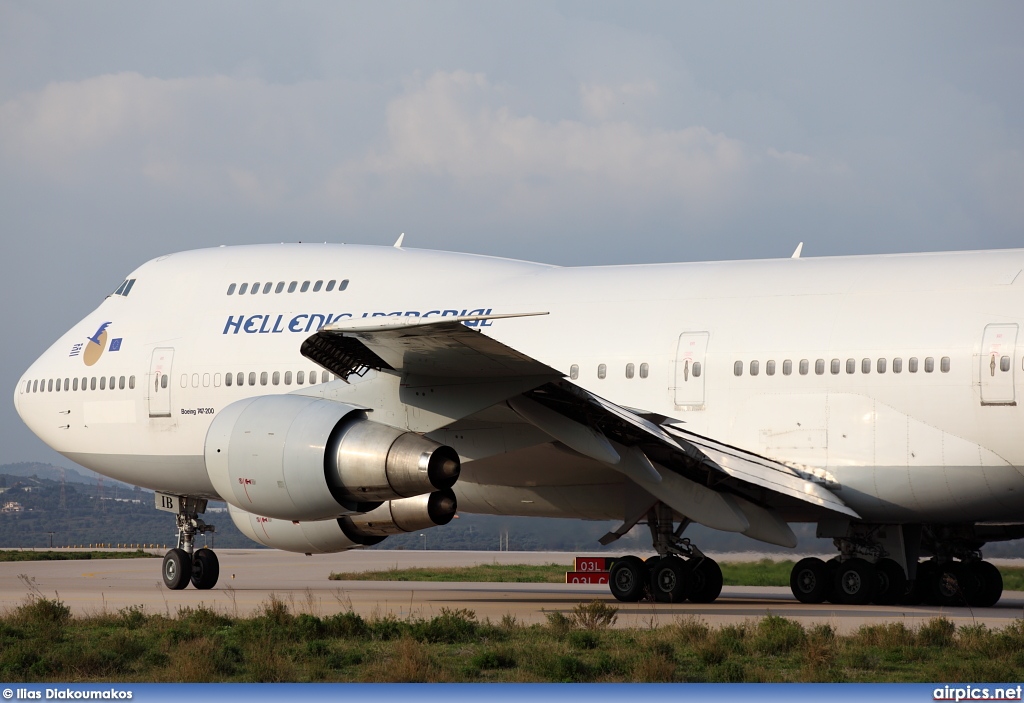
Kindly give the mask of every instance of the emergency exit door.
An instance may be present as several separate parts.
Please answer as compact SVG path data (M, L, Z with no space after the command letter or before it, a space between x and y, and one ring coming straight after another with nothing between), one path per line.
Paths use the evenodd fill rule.
M171 417L171 385L169 381L171 373L171 368L174 352L173 348L156 348L153 352L150 371L148 378L148 389L147 393L149 410L149 417Z
M990 324L985 327L983 337L980 359L981 405L1015 405L1015 387L1014 380L1016 363L1016 355L1015 351L1018 328L1017 324Z
M686 332L679 335L676 354L673 392L674 404L678 407L687 407L695 409L703 408L705 401L705 359L709 333L705 332Z

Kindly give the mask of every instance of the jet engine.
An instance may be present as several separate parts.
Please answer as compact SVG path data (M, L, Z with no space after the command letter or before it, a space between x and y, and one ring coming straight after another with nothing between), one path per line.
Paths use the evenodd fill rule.
M258 516L229 504L228 509L233 521L242 533L251 539L266 546L287 551L305 553L333 553L376 544L384 540L388 535L419 530L449 523L456 513L456 498L449 489L415 497L388 501L368 513L329 520L298 522Z
M224 408L212 421L205 443L206 468L217 493L229 504L260 516L290 521L314 521L370 511L385 501L451 489L460 474L460 462L456 451L419 435L368 420L363 408L302 395L275 395L243 399Z

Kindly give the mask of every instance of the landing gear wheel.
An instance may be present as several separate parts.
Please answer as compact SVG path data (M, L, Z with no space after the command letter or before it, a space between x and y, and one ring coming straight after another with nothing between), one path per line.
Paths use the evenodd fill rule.
M635 556L625 556L615 561L609 574L609 585L612 595L618 600L624 602L638 602L643 597L647 578L647 569L642 560Z
M192 573L192 561L190 555L184 550L177 547L168 551L163 559L162 570L163 581L166 587L173 590L181 590L187 587Z
M870 602L874 594L877 584L877 578L875 566L860 558L852 558L838 565L836 569L833 596L843 605L863 605Z
M696 603L712 603L717 599L721 592L723 584L723 578L721 570L717 562L709 558L705 557L692 560L688 563L693 564L691 571L692 589L689 596L690 601Z
M790 584L793 594L799 602L806 603L818 604L825 601L831 589L830 570L827 564L820 559L812 557L800 560L791 571Z
M991 607L997 603L1001 597L1003 586L1003 582L1001 574L997 568L989 562L982 561L971 563L965 566L966 578L972 582L972 587L967 589L967 604L973 607Z
M926 600L930 605L945 606L963 606L967 604L964 591L961 586L962 568L960 564L953 562L947 562L935 567L930 576L929 581L924 584L926 591Z
M906 594L907 580L903 568L895 561L884 557L875 564L877 579L877 585L872 602L878 605L894 605Z
M681 558L674 556L667 556L658 560L650 567L651 579L651 588L655 602L678 603L684 601L689 594L691 587L691 574L685 563Z
M204 547L194 552L192 559L191 580L194 587L201 590L211 589L216 585L219 575L219 560L213 550Z

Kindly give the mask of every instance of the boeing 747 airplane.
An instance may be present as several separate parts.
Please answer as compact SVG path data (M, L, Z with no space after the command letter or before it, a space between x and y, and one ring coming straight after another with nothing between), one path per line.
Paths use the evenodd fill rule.
M444 524L459 512L613 520L619 525L600 541L608 545L639 523L648 526L657 558L619 557L610 569L610 590L621 601L713 602L723 586L719 566L685 535L692 522L790 548L798 542L788 523L809 522L838 548L833 560L803 559L791 571L792 592L801 602L995 604L1003 593L1000 572L981 555L986 543L1024 537L1024 412L1018 404L1018 331L1024 320L1024 250L568 268L472 255L387 247L317 244L286 244L215 248L161 256L143 265L32 364L13 392L18 412L35 434L64 456L103 475L157 491L157 505L176 519L179 544L163 558L163 579L168 588L212 588L219 577L215 552L195 547L196 536L214 528L202 519L208 500L224 500L238 529L262 545L301 553L331 553L379 543L389 535Z

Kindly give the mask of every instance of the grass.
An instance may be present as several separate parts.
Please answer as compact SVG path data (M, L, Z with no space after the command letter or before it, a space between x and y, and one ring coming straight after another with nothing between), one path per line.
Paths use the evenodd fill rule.
M452 582L510 582L565 583L565 573L572 568L564 564L529 565L483 564L469 567L391 569L382 571L331 573L329 579L334 580L373 581L429 581ZM788 587L790 575L794 562L789 560L777 561L763 559L757 562L721 562L724 584L738 586L771 586ZM1014 567L999 567L1004 578L1004 590L1024 590L1024 568Z
M0 679L12 682L102 682L173 681L191 682L336 681L348 682L491 681L527 682L810 681L840 682L1017 681L1024 666L1024 620L994 632L981 625L957 626L942 617L915 628L898 623L865 626L848 636L839 636L829 624L810 627L773 615L715 629L696 617L683 617L663 627L613 629L618 609L604 601L580 604L570 610L551 612L543 625L524 625L508 614L500 622L480 621L470 609L444 609L432 618L363 617L351 611L328 616L318 615L312 605L296 607L272 596L252 618L237 618L205 607L181 608L175 617L149 613L138 607L77 618L64 603L33 595L21 606L0 615Z
M148 553L140 549L132 551L42 551L20 550L0 550L0 562L46 561L65 560L118 559L143 558L153 558L160 555Z

